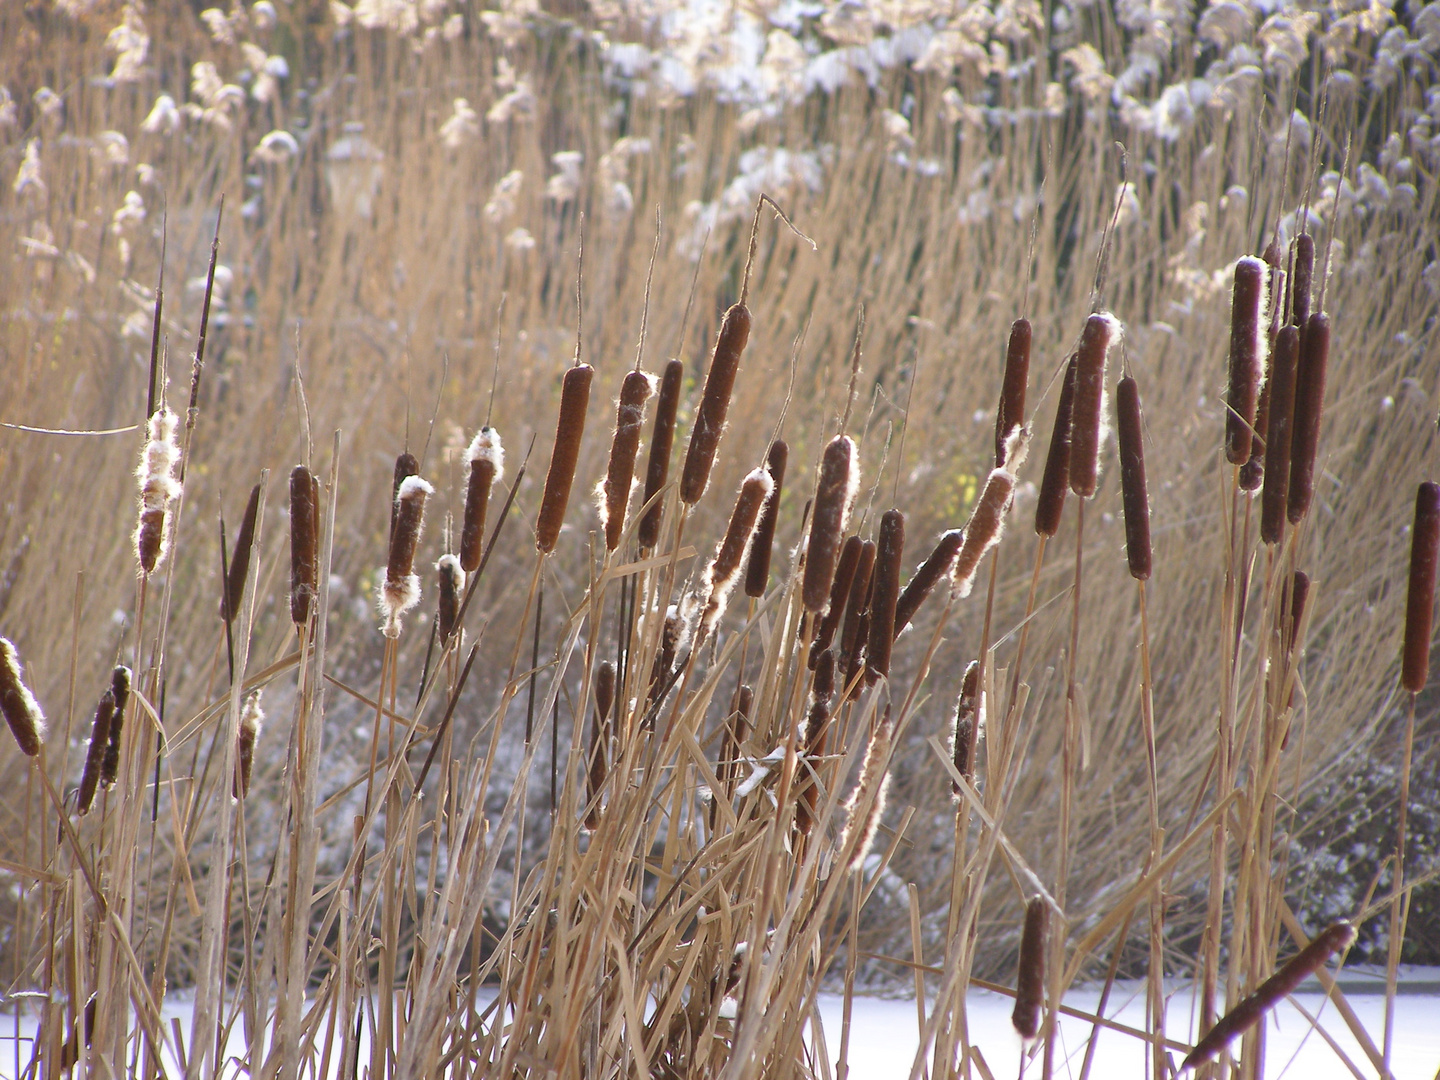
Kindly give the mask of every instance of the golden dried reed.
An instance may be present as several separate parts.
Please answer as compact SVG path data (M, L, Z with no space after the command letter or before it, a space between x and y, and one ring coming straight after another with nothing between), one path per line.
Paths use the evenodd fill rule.
M872 730L866 749L858 781L845 803L846 822L839 841L841 854L848 853L846 868L852 872L862 869L871 847L884 811L889 781L888 767L893 737L893 725L888 708Z

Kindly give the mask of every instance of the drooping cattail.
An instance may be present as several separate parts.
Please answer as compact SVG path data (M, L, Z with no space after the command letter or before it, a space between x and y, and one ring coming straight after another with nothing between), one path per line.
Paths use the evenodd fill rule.
M788 443L777 438L771 445L767 454L766 469L773 482L773 489L762 510L752 543L746 568L745 592L748 597L757 599L763 596L768 583L773 544L784 477L788 460Z
M837 556L859 481L855 442L846 435L837 435L828 444L822 458L813 506L802 588L802 601L806 610L812 613L820 612L827 602L835 572Z
M1111 313L1101 312L1087 318L1076 354L1077 374L1072 417L1069 474L1070 490L1079 497L1088 498L1094 495L1098 479L1098 468L1104 400L1106 362L1110 349L1119 342L1122 331L1121 323Z
M973 782L976 756L975 751L983 732L984 718L984 701L980 680L980 664L978 660L970 662L965 671L957 703L955 720L952 736L952 758L956 771L968 782ZM960 788L952 781L952 787L956 795L960 795Z
M1292 423L1294 399L1294 385L1298 346L1298 329L1293 326L1285 326L1277 336L1275 352L1270 365L1270 409L1267 428L1262 497L1261 538L1266 545L1280 543L1286 518L1288 485L1292 444Z
M819 654L830 647L843 616L864 543L858 535L850 535L843 544L837 562L827 606L819 624L812 647L810 663L813 669L817 662Z
M435 565L438 575L438 636L442 647L448 643L456 628L464 592L466 576L459 559L454 554L444 554Z
M1007 438L1015 427L1023 425L1032 339L1032 328L1028 319L1022 317L1013 322L1008 342L1001 394L997 410L995 448L997 468L1005 464L1004 456Z
M307 625L311 616L318 586L318 482L308 468L299 464L292 471L290 478L291 590L290 600L292 621L298 628Z
M1309 317L1301 334L1296 371L1292 427L1291 471L1287 499L1287 516L1292 525L1299 523L1309 510L1314 495L1314 477L1327 375L1330 323L1329 316L1322 312L1314 312Z
M489 499L493 486L502 479L504 470L504 449L498 432L494 427L486 426L481 428L468 447L464 456L469 472L459 552L460 567L465 574L474 573L479 567L483 554L484 533Z
M557 430L536 529L536 550L548 554L554 550L564 518L577 465L594 369L590 365L581 363L568 368L563 380Z
M852 686L859 670L864 648L868 638L869 601L877 550L876 543L863 540L848 596L841 635L837 674L842 686L853 692L856 688Z
M237 743L236 773L232 785L232 797L243 800L249 793L255 746L263 726L264 714L260 704L262 691L257 689L248 696L241 713Z
M678 407L684 372L684 362L673 358L666 365L661 377L654 426L650 443L643 502L648 505L641 519L637 537L639 545L643 550L650 550L657 546L663 513L662 503L654 498L667 482Z
M378 591L378 608L384 620L384 634L392 639L400 636L400 617L416 605L420 597L420 582L413 570L414 560L422 529L426 499L435 489L419 475L411 475L402 481L395 500L394 528L391 537L385 579Z
M616 423L606 476L602 483L602 510L606 549L612 552L619 547L628 505L641 432L645 402L653 391L651 376L633 369L624 378L618 403Z
M106 788L113 786L117 779L121 738L125 714L131 690L131 673L129 668L123 665L117 665L112 672L111 692L115 702L114 710L109 729L108 739L101 762L100 783Z
M751 314L743 300L731 306L724 315L696 414L681 479L680 498L687 505L695 505L704 494L726 422L726 418L741 358L751 327Z
M599 794L604 785L608 770L608 748L611 726L611 715L616 693L616 669L612 662L604 660L597 669L595 683L595 705L592 721L588 759L585 827L594 830L599 824Z
M1407 598L1402 675L1402 687L1413 694L1424 690L1428 676L1430 645L1437 577L1437 564L1440 560L1440 486L1432 481L1419 484L1416 496Z
M964 530L956 529L945 532L927 557L912 576L898 599L896 607L894 632L896 639L909 624L923 602L941 578L949 573L963 544Z
M1295 238L1293 251L1294 257L1291 296L1291 324L1299 327L1305 324L1310 315L1311 297L1315 256L1315 247L1314 238L1308 233L1302 233Z
M77 810L79 815L86 815L91 808L101 777L101 768L109 740L110 729L115 713L115 698L112 690L107 688L100 698L92 724L92 730L77 796Z
M17 651L8 639L0 636L0 708L22 752L31 757L38 755L42 747L45 733L45 717L38 703L23 679L22 668Z
M1231 464L1244 465L1250 458L1257 400L1264 368L1264 348L1266 340L1261 318L1265 303L1266 267L1260 259L1246 255L1238 261L1234 269L1228 380L1226 395L1226 457Z
M1049 910L1042 896L1034 896L1027 902L1026 913L1021 939L1017 979L1016 1001L1012 1015L1012 1025L1023 1040L1032 1040L1039 1034L1044 1000L1045 962L1048 934Z
M238 614L241 604L253 546L261 485L256 484L252 489L230 559L220 607L220 618L228 621Z
M757 468L748 473L742 482L725 535L718 547L714 558L705 571L702 581L702 591L706 596L701 623L702 633L708 635L723 615L730 595L739 578L741 567L750 544L763 506L773 490L774 483L767 471Z
M904 546L905 516L899 509L890 509L882 515L872 584L868 641L866 652L866 679L871 684L889 675L892 647L895 637L896 610L900 588L900 570Z
M1037 505L1035 529L1038 535L1049 538L1054 536L1058 530L1069 483L1069 473L1072 445L1073 411L1078 365L1077 355L1072 354L1067 363L1057 407L1052 435L1043 472Z
M1016 472L1025 460L1028 448L1028 429L1020 428L1012 433L1006 451L1006 465L991 471L966 527L963 541L952 570L952 596L958 599L970 594L979 565L985 554L998 544L1003 535L1004 517L1010 505L1016 479Z
M419 462L415 455L407 450L398 455L394 467L389 535L393 536L396 525L398 512L398 498L401 485L409 476L419 475Z
M1152 566L1148 494L1144 460L1141 405L1136 380L1127 374L1117 385L1117 418L1123 506L1125 524L1127 559L1131 576L1137 580L1146 580L1151 576Z
M136 472L140 485L140 514L135 539L137 557L142 573L149 576L165 557L168 541L165 519L168 506L180 494L181 486L173 471L181 453L176 440L177 416L165 405L151 416L148 425L148 439Z
M840 840L840 852L851 851L846 866L852 872L862 868L874 839L884 810L889 780L888 766L893 736L893 726L888 707L870 735L857 784L845 803L846 821Z
M1356 930L1348 921L1340 921L1324 929L1304 948L1231 1010L1199 1041L1182 1062L1181 1072L1215 1059L1231 1041L1255 1025L1265 1014L1299 987L1306 978L1322 968L1334 954L1349 947L1356 938Z

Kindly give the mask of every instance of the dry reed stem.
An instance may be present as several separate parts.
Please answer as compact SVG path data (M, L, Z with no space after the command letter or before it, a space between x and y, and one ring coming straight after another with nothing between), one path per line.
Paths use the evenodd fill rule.
M808 545L806 549L802 596L805 609L813 614L822 611L828 600L835 573L837 556L859 483L859 472L854 441L846 435L836 435L827 446L821 461L812 511Z
M1295 381L1292 427L1291 471L1287 496L1287 517L1292 525L1298 525L1308 512L1314 496L1314 477L1326 385L1330 331L1329 315L1317 311L1310 315L1301 334Z
M1414 695L1423 691L1428 679L1429 659L1438 566L1440 566L1440 484L1425 482L1418 485L1415 503L1407 594L1401 686Z
M489 500L493 486L504 478L504 451L498 430L488 425L481 428L467 448L464 459L469 471L459 554L460 567L465 574L474 573L481 564L484 545L484 534Z
M589 364L578 363L566 371L562 384L561 400L554 443L536 528L536 548L544 555L554 550L564 519L577 466L594 370Z
M745 572L745 594L753 600L763 596L768 585L772 552L789 450L788 443L782 439L776 439L771 444L767 454L766 469L773 482L773 489L763 508L751 546Z
M1037 503L1035 530L1041 538L1052 538L1058 530L1070 481L1069 476L1072 448L1074 402L1078 372L1078 355L1073 353L1067 362L1057 406L1052 435L1043 472Z
M846 858L846 868L851 872L861 871L868 856L884 811L889 781L889 761L894 732L894 725L887 709L884 715L876 722L868 740L859 778L844 806L846 821L839 840L839 850Z
M1095 494L1098 479L1100 446L1102 439L1106 369L1109 352L1120 340L1122 329L1119 320L1106 311L1087 317L1076 352L1076 377L1071 425L1069 472L1069 489L1080 498L1089 498Z
M1150 535L1150 511L1145 469L1141 403L1135 378L1127 375L1117 383L1117 421L1127 558L1130 575L1141 582L1150 578L1153 563Z
M646 507L637 532L637 540L642 551L653 550L658 543L663 515L663 503L657 496L668 482L670 458L673 446L677 414L684 373L684 365L681 360L672 359L667 362L661 377L654 424L650 443L643 502Z

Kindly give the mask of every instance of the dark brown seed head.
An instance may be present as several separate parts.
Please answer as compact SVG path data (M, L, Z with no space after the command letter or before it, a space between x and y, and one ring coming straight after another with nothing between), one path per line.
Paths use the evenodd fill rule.
M468 575L478 569L483 556L483 542L489 500L493 486L503 477L504 451L497 429L487 426L479 431L466 451L465 460L469 467L469 473L459 553L460 568Z
M877 549L873 541L862 541L855 571L852 577L841 635L838 674L843 686L855 692L859 689L852 686L860 667L861 658L868 638L869 606Z
M45 718L36 699L23 681L22 668L16 649L8 639L0 637L0 708L22 752L31 757L38 755L42 747L45 733Z
M397 519L398 499L400 488L405 479L419 474L419 463L417 457L406 450L398 456L395 463L392 490L390 529L390 534L393 535Z
M995 444L996 468L1004 465L1005 443L1013 428L1025 423L1024 417L1032 339L1032 328L1029 320L1022 317L1013 322L1008 342L1001 394L998 407Z
M136 535L136 545L137 557L142 570L146 574L153 572L161 558L164 546L165 509L157 508L142 509Z
M956 529L943 533L936 545L911 578L897 601L894 632L896 637L907 627L923 602L941 578L949 573L961 548L964 537L964 530Z
M654 426L649 452L644 498L644 502L649 505L642 517L638 530L638 543L643 550L653 549L658 542L663 509L659 500L651 501L667 482L670 457L673 443L677 413L684 372L683 362L674 358L667 363L661 378Z
M802 588L802 600L806 610L813 613L821 611L827 602L835 572L836 560L852 502L858 486L858 471L855 460L856 446L848 436L837 435L828 445L822 458L813 508Z
M1127 375L1117 384L1117 412L1119 452L1128 565L1132 577L1142 581L1150 578L1152 567L1148 495L1143 450L1141 405L1136 380Z
M842 545L831 587L828 603L820 622L812 648L811 665L817 664L819 654L830 647L843 615L864 542L858 535L850 535Z
M1053 432L1045 464L1037 505L1035 530L1039 536L1053 537L1058 530L1068 487L1071 452L1073 408L1078 370L1077 355L1072 355L1067 364L1057 407Z
M641 432L645 403L652 391L652 378L644 372L631 370L624 379L618 404L616 423L606 477L603 483L604 526L606 549L613 552L619 547L628 505Z
M952 570L952 597L963 598L970 594L979 565L985 554L997 545L1003 536L1004 518L1010 506L1016 480L1015 472L1023 463L1027 453L1028 433L1022 428L1013 434L1007 445L1007 465L991 471L966 527L963 540Z
M1240 489L1252 494L1260 490L1264 477L1264 455L1269 423L1271 384L1272 380L1267 377L1260 390L1252 439L1250 457L1240 470L1238 480Z
M979 661L971 661L965 672L957 704L955 723L952 739L952 753L955 770L967 781L973 783L974 777L976 750L984 720L984 702L979 680L981 670ZM956 795L960 793L960 788L951 781Z
M741 566L754 534L761 510L773 489L773 481L766 470L757 468L748 474L742 483L726 532L704 577L706 597L702 625L707 634L723 614L729 596L739 578Z
M379 608L385 620L384 631L389 638L397 637L400 630L400 617L419 601L420 587L418 576L413 572L415 555L422 530L426 500L435 489L419 475L412 475L402 481L395 500L394 528L391 535L385 580L380 589Z
M165 515L168 504L180 495L180 481L172 474L181 454L175 437L179 418L168 407L162 406L151 417L148 423L148 438L136 473L140 486L140 513L135 539L137 557L142 573L149 576L166 555Z
M1292 656L1297 649L1301 625L1304 615L1311 583L1309 576L1304 571L1296 570L1293 575L1290 596L1289 645Z
M703 496L723 432L740 362L751 328L751 317L748 307L742 302L728 308L723 319L695 419L681 480L680 496L683 503L693 505Z
M890 509L882 515L879 533L871 599L871 614L866 655L866 681L872 684L880 678L889 676L892 646L895 638L896 611L900 587L900 571L904 545L905 517L899 509Z
M1290 473L1295 376L1298 350L1298 329L1293 326L1285 326L1277 336L1275 352L1271 360L1269 376L1270 392L1262 498L1261 539L1266 544L1280 543L1286 519L1288 482Z
M1073 409L1069 477L1071 491L1083 499L1093 496L1097 487L1106 362L1110 350L1119 340L1122 331L1119 321L1110 313L1096 313L1087 318L1077 353L1077 374Z
M242 601L253 545L261 486L257 483L252 489L230 557L227 576L220 606L220 617L228 622L232 617L232 613L238 613Z
M291 583L291 621L297 626L305 626L310 619L317 594L318 576L318 538L315 528L318 517L317 496L318 484L308 468L300 464L293 469L290 478Z
M1049 911L1042 896L1036 896L1028 901L1021 941L1017 980L1016 1002L1012 1016L1012 1025L1023 1040L1034 1039L1039 1033L1044 1000L1045 958L1047 946Z
M240 719L237 746L236 772L232 785L232 796L242 800L248 795L253 763L254 749L263 725L264 715L260 705L261 691L257 690L247 697Z
M1315 254L1314 237L1307 233L1301 233L1294 241L1294 260L1291 296L1292 303L1291 314L1291 323L1296 326L1303 326L1309 317L1310 313Z
M117 723L123 718L131 691L131 672L129 668L123 665L117 665L112 672L111 688L115 701L115 714Z
M1257 400L1263 371L1263 349L1265 338L1261 320L1267 271L1262 260L1246 256L1237 261L1234 274L1227 392L1226 441L1227 460L1234 465L1242 465L1249 461Z
M580 450L594 369L589 364L579 364L570 368L564 376L556 435L536 529L536 549L547 554L554 550L568 504Z
M1401 686L1412 694L1424 690L1428 677L1429 658L1438 566L1440 562L1440 484L1426 482L1419 485L1416 496L1407 600Z
M457 557L451 553L441 557L436 566L438 577L438 635L442 647L448 643L456 628L461 603L463 598L466 575Z
M1292 525L1299 523L1309 510L1314 495L1314 476L1326 384L1330 330L1329 316L1322 312L1314 312L1309 316L1301 335L1295 381L1292 430L1291 472L1288 492L1287 515Z
M77 795L77 810L80 815L86 815L91 808L100 780L100 774L105 752L108 746L110 729L115 713L115 699L112 690L107 688L100 698L92 724L92 732L88 746L81 780Z
M773 489L763 508L752 542L746 567L745 592L748 597L759 598L763 596L768 583L773 544L784 477L788 460L788 443L778 439L771 443L767 456L766 469L773 482Z

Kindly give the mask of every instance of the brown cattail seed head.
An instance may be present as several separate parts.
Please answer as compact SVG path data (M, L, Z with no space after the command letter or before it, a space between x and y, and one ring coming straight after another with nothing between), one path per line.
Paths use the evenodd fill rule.
M291 471L290 482L291 575L291 617L296 626L305 626L310 619L318 587L318 482L308 468L302 465Z
M579 364L570 368L564 376L556 435L536 529L536 549L547 554L554 550L564 518L577 465L594 369L589 364Z
M1120 323L1112 314L1102 312L1088 316L1077 352L1077 375L1072 418L1071 455L1069 465L1070 490L1082 499L1093 496L1097 487L1099 454L1104 406L1105 372L1109 350L1120 340L1122 329Z
M438 575L438 634L442 646L448 643L457 626L461 602L463 598L466 575L457 556L446 553L436 564Z
M684 372L684 363L676 358L667 363L661 378L654 427L650 444L644 495L644 501L648 506L643 515L638 530L638 543L642 549L652 549L657 545L663 513L662 503L654 498L667 483L670 456L672 451L677 413Z
M1068 487L1071 452L1073 408L1078 370L1077 355L1072 355L1067 364L1057 408L1052 436L1044 468L1037 506L1035 530L1039 536L1053 537L1058 530Z
M115 707L109 730L109 738L101 761L100 782L106 789L115 783L118 771L119 751L125 713L131 690L131 673L128 667L117 665L112 672L111 692L115 701Z
M1428 676L1429 657L1438 564L1440 560L1440 486L1433 482L1419 484L1416 496L1407 600L1402 673L1402 687L1413 694L1424 690Z
M818 662L818 654L829 648L840 624L864 543L858 535L850 535L842 545L830 591L827 607L818 627L812 649L812 666Z
M827 602L835 571L837 555L859 481L854 440L840 434L829 442L822 458L813 508L802 588L802 600L806 611L820 612Z
M165 525L166 511L171 501L179 496L182 486L172 473L181 453L176 442L177 415L163 405L150 419L148 425L148 439L136 472L140 485L140 516L135 538L137 558L142 572L147 575L153 572L165 556L167 540Z
M847 818L840 840L841 853L854 844L846 866L851 872L862 868L874 839L884 808L889 780L888 767L893 735L893 725L888 710L875 727L868 742L858 782L845 804Z
M1022 317L1013 322L1008 343L1001 395L998 406L995 447L997 468L1005 464L1004 457L1006 440L1014 428L1023 425L1032 339L1032 328L1029 320Z
M470 444L464 456L469 472L459 555L460 568L467 574L475 572L479 567L483 554L483 542L489 498L494 484L502 480L504 467L504 451L498 431L488 425L479 431Z
M1131 576L1142 581L1150 577L1152 569L1152 552L1150 536L1149 508L1143 449L1141 404L1135 379L1126 375L1117 385L1118 438L1127 556Z
M77 810L80 815L86 815L91 808L100 780L101 767L108 744L111 725L115 714L115 700L113 691L107 688L100 698L92 725L92 731L87 750L81 781L77 795Z
M1028 901L1021 941L1017 980L1016 1002L1012 1016L1012 1025L1023 1040L1035 1039L1039 1032L1044 999L1044 975L1048 933L1049 911L1042 896L1035 896Z
M900 570L904 544L905 516L899 509L891 509L882 514L871 594L869 634L866 656L867 680L872 683L889 675L892 647L895 637L896 610L900 588Z
M1290 619L1289 640L1290 650L1293 655L1298 645L1300 630L1308 598L1311 582L1309 576L1304 571L1296 570L1293 575L1290 597Z
M1292 425L1295 377L1298 347L1298 329L1287 325L1278 334L1270 368L1270 408L1267 428L1262 499L1261 538L1266 545L1280 543L1286 519L1287 498L1292 442Z
M748 474L742 483L726 533L705 573L702 585L706 596L701 628L707 635L723 614L730 594L739 578L741 566L751 542L761 510L773 489L773 481L766 470L757 468Z
M1264 480L1264 455L1269 423L1270 400L1273 378L1267 378L1260 390L1252 439L1250 457L1240 469L1238 479L1240 489L1252 494L1260 490Z
M1296 372L1292 427L1291 473L1287 498L1287 515L1291 524L1298 524L1309 510L1314 495L1314 476L1327 375L1328 353L1330 338L1330 319L1323 311L1310 314L1301 334Z
M975 750L983 730L984 716L984 701L980 680L980 661L971 661L964 674L957 704L955 723L952 735L952 758L956 771L968 782L974 782ZM956 795L960 793L959 787L952 782Z
M1315 245L1313 236L1307 233L1302 233L1294 240L1294 263L1291 296L1291 323L1296 326L1302 326L1309 319L1315 256Z
M965 530L964 538L952 571L952 595L958 599L970 594L979 565L985 554L998 544L1003 535L1004 517L1010 505L1016 478L1015 471L1024 463L1028 446L1028 430L1021 428L1013 432L1007 447L1005 467L992 470Z
M775 440L770 446L767 456L766 469L773 482L773 489L762 510L752 543L746 567L745 594L753 599L762 597L767 586L782 487L788 459L788 444L783 440Z
M741 359L751 328L751 315L747 306L741 302L729 307L723 319L695 419L681 480L680 498L684 504L693 505L703 496L718 449Z
M878 546L873 541L862 541L847 600L840 645L840 677L843 684L849 689L859 667L860 657L868 638L869 599Z
M397 500L401 486L406 478L419 474L419 462L415 455L405 450L396 459L393 476L390 527L390 532L392 536L396 525L398 509Z
M385 578L379 590L378 608L385 621L384 632L390 638L398 637L400 630L400 617L418 603L420 596L419 578L413 571L414 560L423 525L424 510L427 498L435 489L419 475L411 475L402 481L395 500L394 521Z
M1267 269L1261 260L1247 256L1237 262L1234 275L1227 393L1226 450L1227 460L1234 465L1243 465L1249 460L1258 393L1263 373L1265 336L1261 319L1263 309Z
M230 559L220 610L221 618L228 621L239 611L247 578L254 538L261 489L258 483L252 489Z
M113 669L111 687L115 702L115 711L117 722L124 716L131 690L131 672L129 668L123 665L118 665Z
M963 544L964 530L954 529L942 534L937 544L911 578L897 601L894 632L896 637L907 627L923 602L940 578L948 574Z
M45 718L36 699L23 681L21 664L15 646L7 639L0 636L0 708L22 752L31 757L38 755L42 747L45 733Z
M263 725L264 715L260 705L261 691L257 690L248 696L241 714L237 745L236 773L232 787L232 796L242 800L248 795L253 763L254 749Z
M625 515L630 495L641 431L645 403L653 390L651 377L642 371L630 371L624 379L618 404L616 423L606 477L603 482L602 510L606 549L613 552L619 547L625 521Z

